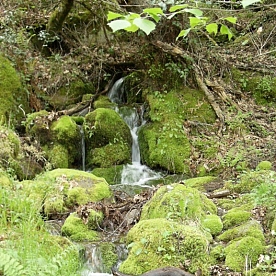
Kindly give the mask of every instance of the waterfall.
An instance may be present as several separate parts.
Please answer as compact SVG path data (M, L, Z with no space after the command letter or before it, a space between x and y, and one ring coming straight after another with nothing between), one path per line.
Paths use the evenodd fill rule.
M86 159L85 152L85 139L84 130L82 125L79 125L80 134L81 138L81 144L80 142L81 150L82 166L82 170L85 171L85 157Z
M157 173L146 166L141 164L140 155L140 150L138 140L138 135L139 127L145 124L146 122L143 117L143 105L134 108L132 107L124 106L118 107L115 109L122 118L127 124L129 126L132 138L132 163L124 166L121 177L121 184L132 185L145 185L148 181L161 178L161 174ZM125 93L124 84L124 77L115 82L108 95L111 101L115 103L122 103L123 94Z

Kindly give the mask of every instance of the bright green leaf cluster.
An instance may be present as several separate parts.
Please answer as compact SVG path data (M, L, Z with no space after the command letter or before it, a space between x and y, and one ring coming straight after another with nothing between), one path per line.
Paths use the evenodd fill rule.
M134 13L130 13L126 15L121 14L112 12L109 12L107 20L110 21L108 24L112 29L114 33L119 30L125 30L129 32L135 32L140 29L148 35L156 28L156 24L161 20L161 17L165 17L169 19L180 13L188 13L192 15L189 19L190 28L181 31L178 36L177 39L181 37L186 37L191 30L195 30L201 28L205 28L208 33L216 35L219 31L223 35L227 35L229 40L233 37L231 30L224 24L220 22L227 21L235 25L237 18L235 17L228 17L220 19L218 23L214 22L208 24L208 18L203 16L202 10L196 8L190 7L187 3L182 5L177 5L173 6L169 9L170 15L165 15L161 8L150 8L144 9L141 14ZM254 1L252 0L244 0L247 1ZM256 2L257 0L253 0Z

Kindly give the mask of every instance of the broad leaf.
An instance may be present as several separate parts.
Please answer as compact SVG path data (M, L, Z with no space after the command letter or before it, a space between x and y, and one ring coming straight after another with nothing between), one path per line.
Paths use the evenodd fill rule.
M161 8L146 8L148 9L144 9L143 12L146 13L150 14L150 15L154 14L156 15L160 15L158 14L162 15L164 14Z
M254 4L262 1L260 0L242 0L241 3L243 7L244 8L252 4Z
M140 29L135 25L133 24L130 25L132 26L125 28L126 31L131 32L135 32Z
M232 32L230 30L227 26L222 24L220 29L220 33L223 35L224 34L228 35L228 39L230 40L233 36Z
M202 19L195 17L189 17L190 23L190 25L192 28L205 22L205 21L202 20Z
M216 35L218 31L218 24L214 23L210 23L212 24L208 24L206 27L207 32L210 34L214 33Z
M188 4L185 4L181 5L177 5L173 6L168 10L171 12L175 12L175 11L183 9L188 7Z
M107 15L107 20L110 21L117 18L124 17L124 15L116 13L109 11Z
M223 18L231 23L236 24L237 18L235 17L225 17L227 18Z
M126 16L125 17L126 19L130 21L136 18L140 18L140 15L136 13L130 13Z
M202 16L203 12L201 10L197 9L185 9L184 11L192 14L198 17Z
M113 32L115 32L122 29L125 29L131 26L131 23L130 22L126 20L122 20L118 19L119 20L115 20L107 24L112 28Z
M134 18L133 24L134 24L138 27L148 35L155 29L156 25L151 21L147 19L141 18L136 18L135 20Z
M190 31L192 29L190 28L188 29L182 30L177 37L177 39L181 37L186 37Z

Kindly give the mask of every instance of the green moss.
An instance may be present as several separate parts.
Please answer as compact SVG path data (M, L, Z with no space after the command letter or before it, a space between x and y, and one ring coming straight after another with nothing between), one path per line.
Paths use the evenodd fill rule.
M66 143L64 144L72 143L74 140L79 141L80 139L80 133L77 125L75 121L69 116L65 115L66 116L61 116L58 120L53 122L51 126L51 130L53 133L54 139L60 143Z
M251 213L247 211L239 210L234 210L235 208L233 209L223 216L222 220L223 220L224 229L228 229L231 227L239 225L249 220L251 216Z
M252 267L254 267L258 261L259 255L263 253L265 248L262 244L263 243L259 240L253 237L245 237L241 239L233 242L225 248L226 257L225 261L225 265L229 267L231 269L235 271L243 271L245 268L246 263ZM249 268L248 266L247 269Z
M189 220L197 220L205 217L207 213L216 214L216 207L213 202L204 195L197 190L180 184L171 184L173 185L162 186L154 195L144 206L141 215L141 220L147 219L160 218L167 218L175 220L181 220L185 219Z
M49 150L45 150L49 160L55 169L56 168L68 168L69 166L69 155L67 147L64 146L60 144L54 144Z
M202 224L202 226L206 229L214 236L216 236L221 233L221 232L223 228L223 224L219 216L215 215L208 215L203 219Z
M48 194L47 197L44 202L44 213L47 215L60 213L64 213L65 209L66 210L64 202L63 195L61 194L56 194L52 195Z
M264 170L271 170L272 168L272 163L269 161L262 161L257 165L256 169L257 171Z
M210 176L204 176L202 177L192 178L185 180L185 185L189 186L190 187L198 189L198 190L206 192L205 185L217 179L216 177Z
M95 148L95 149L91 151L91 154L92 158L87 162L89 167L90 166L95 167L108 168L113 166L122 164L129 163L131 162L129 149L129 145L124 143L117 143L115 144L109 144L100 148Z
M82 219L76 216L76 214L71 214L65 221L61 229L61 231L62 235L66 236L75 241L94 241L99 239L97 232L89 230L87 225L85 225Z
M107 271L111 271L112 267L116 264L118 260L118 256L116 251L116 247L115 244L107 242L101 242L100 246L100 250L103 263L106 272Z
M100 108L111 108L115 106L110 100L107 96L99 96L95 102L94 101L94 105L93 103L95 109Z
M45 204L44 211L48 214L63 212L66 208L91 202L96 202L106 198L111 198L112 193L107 182L102 178L97 177L90 173L71 169L57 169L37 176L34 181L23 181L23 189L27 196L37 202L41 205L43 200ZM66 198L65 202L62 201Z
M69 190L68 190L67 194L67 198L66 203L68 206L81 205L87 204L90 200L90 196L87 191L86 188L79 187L75 187Z
M160 167L173 173L183 173L189 175L190 173L189 167L187 161L190 155L190 146L188 138L183 134L180 127L175 129L175 136L173 132L169 129L174 126L176 122L172 121L173 122L167 123L170 128L166 129L164 128L167 127L160 123L154 123L147 124L141 127L138 134L141 153L141 158L143 162L152 168L160 168Z
M100 224L102 223L104 216L102 212L98 212L92 209L90 210L89 211L88 222L87 224L89 229L96 230L98 229Z
M186 265L185 270L189 271L193 273L200 268L204 275L208 275L209 257L207 251L208 245L208 241L203 233L196 228L163 219L150 219L148 220L142 220L129 231L127 235L127 240L129 251L128 257L120 266L120 271L127 274L138 275L150 270L166 266L179 266L180 263ZM188 259L190 263L186 263Z
M241 225L228 230L218 236L218 240L220 240L225 242L229 242L230 241L238 238L250 236L256 238L264 244L265 240L262 228L260 224L255 220L251 220Z
M218 245L216 246L212 248L211 247L210 255L212 259L213 257L213 263L216 264L217 264L217 261L222 262L220 261L224 261L225 257L225 247L221 245Z
M17 107L19 106L28 113L28 96L26 90L24 90L20 80L19 76L13 67L10 61L4 57L0 54L0 121L3 124L12 124L16 122L14 121L21 120L25 114Z
M95 176L102 177L111 185L120 183L121 179L121 174L123 169L123 165L116 165L118 166L114 166L107 168L97 168L93 169L91 173L95 175Z
M132 140L129 128L120 116L114 110L106 108L99 108L94 111L86 115L84 127L85 131L85 135L87 142L87 156L86 158L88 166L108 166L125 163L130 160L131 156L131 144Z

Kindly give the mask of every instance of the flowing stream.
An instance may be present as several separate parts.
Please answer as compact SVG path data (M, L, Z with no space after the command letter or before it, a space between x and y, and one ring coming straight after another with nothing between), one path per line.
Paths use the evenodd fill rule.
M138 105L135 107L130 107L123 104L124 92L124 77L115 82L108 95L111 101L117 104L115 110L127 124L129 126L132 138L132 163L124 165L121 177L121 182L118 186L122 185L145 186L150 187L147 183L149 181L162 178L161 174L152 170L145 165L141 164L140 151L138 140L138 135L139 127L145 124L146 122L143 117L144 110L143 105ZM88 245L86 249L88 259L85 270L83 271L82 276L108 276L113 274L105 273L106 271L101 262L101 256L97 247L97 245ZM121 244L116 246L119 259L125 258L126 253Z

